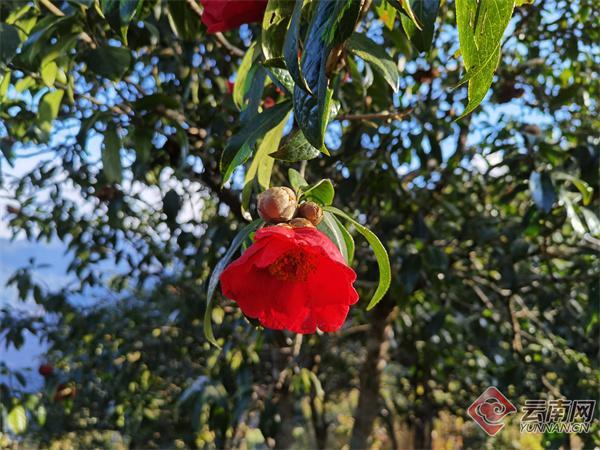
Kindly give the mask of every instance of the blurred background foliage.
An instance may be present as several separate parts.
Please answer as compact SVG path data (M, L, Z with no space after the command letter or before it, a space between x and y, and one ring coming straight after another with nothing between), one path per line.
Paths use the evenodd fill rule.
M591 0L520 2L511 21L491 94L476 113L456 121L466 105L466 87L454 88L462 77L453 1L441 1L431 49L421 53L411 44L390 5L376 2L358 27L388 52L400 70L399 91L395 95L380 72L350 54L338 75L333 98L340 103L324 140L331 153L308 162L305 173L309 183L330 177L336 186L336 205L370 226L384 242L392 261L393 285L384 300L370 313L359 303L340 332L303 337L259 329L245 319L234 304L221 298L212 315L221 351L205 342L202 325L207 277L243 222L241 199L245 169L240 166L223 189L218 166L221 152L240 123L231 88L243 54L261 27L252 24L223 36L206 35L194 5L187 1L124 2L112 10L106 1L5 1L0 4L0 110L1 187L8 206L2 215L15 239L64 242L76 281L59 290L49 289L34 261L9 277L21 297L43 307L43 316L30 316L0 307L0 330L3 344L20 348L27 330L49 344L44 387L32 390L25 376L0 363L5 378L0 383L0 445L33 448L342 448L591 448L599 443L596 432L572 438L567 435L520 435L514 427L489 440L466 415L466 409L488 385L495 385L519 406L525 398L598 398L599 312L598 123L599 12ZM357 241L355 264L361 297L369 298L378 272L371 251ZM260 101L265 109L286 95L267 79ZM22 158L39 158L36 168L16 177L9 167ZM275 162L271 184L286 184L287 168L302 165Z

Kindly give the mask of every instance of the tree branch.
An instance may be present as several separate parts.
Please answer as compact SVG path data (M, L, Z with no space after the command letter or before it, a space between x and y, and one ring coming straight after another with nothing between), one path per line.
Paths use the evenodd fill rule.
M222 33L219 32L214 34L215 37L219 44L230 52L233 56L242 57L246 54L244 51L229 42ZM201 5L195 0L185 0L194 12L197 15L201 18L203 13L203 9Z
M369 329L366 343L367 353L360 375L360 384L358 404L354 414L354 420L349 449L361 449L368 448L367 442L372 431L374 422L379 413L380 401L380 391L381 375L388 358L390 323L394 317L395 303L391 297L386 296L377 309L377 315L371 316L371 328Z
M243 216L241 210L242 210L240 198L232 191L222 188L217 176L213 171L209 169L208 164L204 164L204 171L199 174L195 172L191 175L198 178L218 197L219 201L227 205L235 217L242 222L246 222L246 220Z
M414 108L409 108L401 111L387 112L376 113L356 114L342 114L337 116L334 120L366 121L373 120L394 120L401 119L411 114Z
M44 6L53 14L57 16L61 17L65 16L65 14L49 0L39 0L39 4L40 3Z

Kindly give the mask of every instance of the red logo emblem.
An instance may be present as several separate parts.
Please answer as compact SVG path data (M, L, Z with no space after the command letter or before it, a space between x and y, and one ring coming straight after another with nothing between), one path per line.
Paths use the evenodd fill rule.
M495 387L489 387L484 392L476 401L471 404L467 411L469 415L488 435L493 436L497 434L504 426L503 421L504 417L517 411L514 405Z

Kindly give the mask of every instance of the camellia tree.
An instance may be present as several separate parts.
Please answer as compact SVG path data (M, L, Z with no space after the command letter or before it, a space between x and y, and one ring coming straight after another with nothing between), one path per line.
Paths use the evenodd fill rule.
M8 278L22 299L41 304L47 317L31 317L0 308L1 335L6 344L21 347L26 330L49 342L48 360L38 368L45 381L40 393L28 388L26 378L2 365L9 382L0 382L0 443L45 448L263 448L432 448L436 439L448 446L569 446L573 437L556 434L497 437L495 442L462 422L468 407L488 385L495 385L516 402L532 398L596 399L598 387L599 263L597 98L598 22L593 2L498 0L234 0L170 1L41 0L37 2L7 1L0 4L0 93L2 188L9 200L5 216L14 238L64 242L75 282L56 291L43 282L43 268L34 260ZM17 175L5 167L36 157L35 168ZM586 448L598 444L594 431L577 437Z

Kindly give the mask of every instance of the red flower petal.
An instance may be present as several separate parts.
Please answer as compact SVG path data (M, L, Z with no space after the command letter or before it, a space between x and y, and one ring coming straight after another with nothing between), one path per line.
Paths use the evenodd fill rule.
M208 28L207 33L213 33L225 31L236 28L245 23L257 22L261 21L267 4L267 0L199 0L204 8L202 16L202 21Z
M322 233L314 228L267 227L256 232L254 243L242 256L227 267L220 277L223 294L236 302L247 316L258 319L263 326L274 329L285 329L300 333L314 333L317 327L323 331L335 331L342 326L351 305L357 302L359 296L352 285L356 278L355 272L347 266L337 247Z

